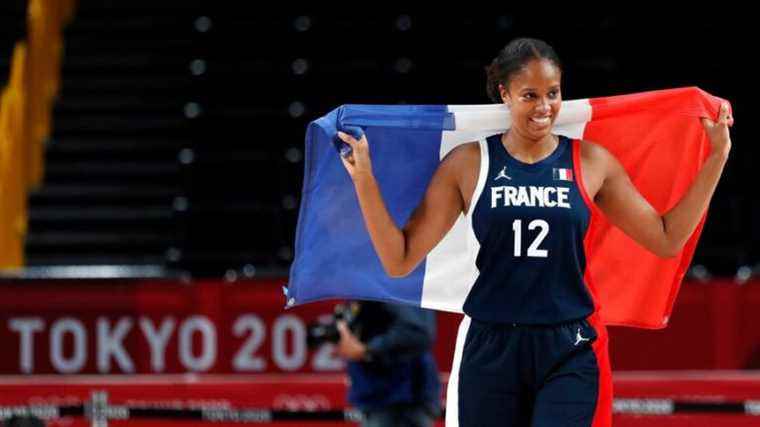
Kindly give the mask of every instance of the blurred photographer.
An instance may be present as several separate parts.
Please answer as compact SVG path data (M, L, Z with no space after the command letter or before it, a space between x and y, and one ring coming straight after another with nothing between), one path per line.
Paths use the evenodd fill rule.
M348 399L351 404L362 411L364 415L363 427L407 426L414 427L430 427L441 412L439 399L440 385L437 368L431 349L435 336L436 321L434 312L410 306L367 301L352 303L354 317L350 319L341 319L336 322L339 338L335 353L348 360L347 370L351 380Z

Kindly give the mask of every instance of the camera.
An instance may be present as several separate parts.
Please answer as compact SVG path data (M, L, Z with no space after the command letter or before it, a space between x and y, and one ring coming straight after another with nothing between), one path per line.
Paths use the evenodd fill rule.
M340 335L337 326L337 321L341 320L345 321L350 329L354 329L356 316L359 310L359 303L351 303L349 304L339 304L334 307L334 312L330 315L322 316L314 322L309 324L307 328L307 346L310 348L315 348L327 342L336 343L340 340Z

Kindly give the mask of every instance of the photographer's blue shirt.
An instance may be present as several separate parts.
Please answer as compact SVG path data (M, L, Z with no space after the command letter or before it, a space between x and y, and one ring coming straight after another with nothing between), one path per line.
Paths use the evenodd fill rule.
M351 381L348 399L353 406L364 411L375 409L394 404L426 404L436 411L439 407L440 385L437 366L431 350L435 335L435 312L411 306L362 301L355 323L356 333L361 341L366 343L372 361L349 362L347 368Z

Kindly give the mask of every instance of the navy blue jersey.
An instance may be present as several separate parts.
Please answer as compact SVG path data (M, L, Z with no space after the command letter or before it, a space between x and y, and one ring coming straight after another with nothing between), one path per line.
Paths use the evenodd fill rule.
M579 142L560 135L558 147L547 157L530 165L511 156L503 145L500 133L480 142L481 154L481 168L487 168L487 174L479 173L481 182L476 188L475 198L471 203L473 232L480 245L476 261L479 274L464 303L463 312L474 319L489 322L531 324L553 324L586 317L594 311L594 303L584 281L586 262L584 239L590 223L591 211L584 201L578 185L580 165L575 165L574 157L579 158Z

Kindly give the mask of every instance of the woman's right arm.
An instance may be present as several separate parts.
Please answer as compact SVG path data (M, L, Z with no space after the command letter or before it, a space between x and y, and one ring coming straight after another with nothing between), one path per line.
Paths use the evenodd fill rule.
M378 185L372 173L368 144L365 135L359 140L339 131L339 137L352 147L352 153L346 158L341 159L353 181L365 223L376 251L387 274L392 277L402 277L408 275L451 228L464 208L464 204L459 187L458 158L464 155L463 144L449 152L440 163L429 184L424 197L402 229L397 226L389 214L384 202Z

